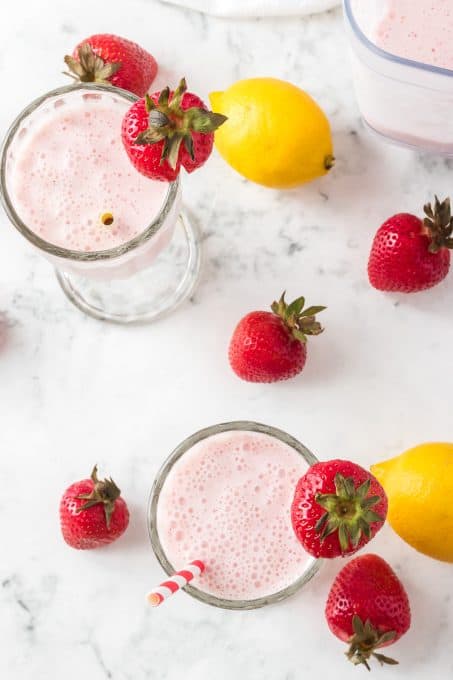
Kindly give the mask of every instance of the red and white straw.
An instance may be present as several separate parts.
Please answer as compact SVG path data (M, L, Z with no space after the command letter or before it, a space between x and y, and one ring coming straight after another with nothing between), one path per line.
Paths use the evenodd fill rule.
M155 607L160 605L165 600L189 583L192 579L201 575L205 571L205 566L203 562L199 560L194 560L187 565L184 569L175 573L171 578L149 592L147 596L147 599L151 606Z

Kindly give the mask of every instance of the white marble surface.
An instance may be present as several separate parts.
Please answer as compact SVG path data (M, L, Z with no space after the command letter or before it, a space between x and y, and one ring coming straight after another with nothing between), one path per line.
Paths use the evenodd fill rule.
M259 611L234 613L211 609L182 594L157 611L148 609L143 595L162 575L148 543L144 511L153 476L163 459L182 438L201 427L224 420L250 418L278 426L300 438L320 457L351 457L365 465L427 439L453 439L451 387L453 330L453 278L431 291L411 297L385 296L370 289L364 272L372 232L388 215L401 210L417 211L425 199L451 191L452 163L389 147L369 137L360 126L350 80L340 10L306 19L223 21L147 0L105 3L19 0L9 3L0 26L1 130L29 100L63 81L61 56L82 38L96 31L117 32L139 41L156 54L162 66L159 84L186 74L190 86L206 94L246 75L271 75L289 79L313 92L332 119L338 165L328 178L296 191L276 193L244 182L215 155L204 170L185 180L186 201L205 230L205 270L196 297L171 317L152 326L122 329L85 318L64 299L48 264L32 251L0 214L0 305L3 337L0 358L1 543L0 574L0 677L12 680L104 680L211 680L296 680L307 677L336 677L341 680L366 672L349 666L342 656L343 646L328 632L322 612L328 588L341 563L329 563L307 589L285 603ZM285 287L291 296L304 293L313 304L327 304L324 335L311 342L306 370L297 380L272 386L242 384L229 369L225 353L231 331L242 312L265 307ZM402 665L382 671L388 679L453 678L452 567L419 556L386 528L371 546L390 561L407 585L413 609L413 630L391 650ZM95 460L120 483L133 515L126 537L106 550L74 552L61 541L57 511L60 494L68 483L85 476Z

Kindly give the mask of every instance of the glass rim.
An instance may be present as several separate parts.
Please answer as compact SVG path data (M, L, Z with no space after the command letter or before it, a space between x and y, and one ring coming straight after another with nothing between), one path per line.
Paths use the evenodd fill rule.
M411 68L451 78L453 78L453 70L409 59L395 55L381 48L370 40L362 30L357 21L352 6L352 0L343 0L345 15L354 33L366 48L373 52L377 56L394 63Z
M232 421L214 425L201 429L185 439L178 445L162 464L155 477L149 497L147 512L147 525L152 548L157 559L166 574L171 577L177 570L169 561L161 544L157 528L157 508L161 491L170 471L178 460L191 448L199 442L213 435L225 432L238 431L257 432L271 436L288 445L301 455L310 466L319 462L312 452L299 441L284 431L277 428L253 421ZM276 592L262 597L249 600L238 600L218 597L202 590L191 584L186 585L184 589L189 595L206 604L220 608L234 610L245 610L258 608L281 601L294 594L308 582L318 572L323 560L312 557L307 553L307 562L300 577L291 584Z
M135 249L145 243L160 230L174 204L178 194L179 184L179 178L168 184L168 189L159 212L149 225L138 235L132 239L113 248L103 250L86 252L65 248L49 242L39 236L25 224L17 213L8 191L6 178L7 174L6 164L9 149L21 124L36 110L49 99L77 91L102 92L115 95L133 103L140 98L128 91L114 86L95 83L76 83L53 89L30 102L18 115L10 126L3 140L0 151L0 200L11 223L26 239L39 249L51 255L65 259L80 262L89 262L117 258Z

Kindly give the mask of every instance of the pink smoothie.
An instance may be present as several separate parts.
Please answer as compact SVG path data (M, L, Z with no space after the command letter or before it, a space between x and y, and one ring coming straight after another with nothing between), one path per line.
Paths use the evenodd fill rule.
M419 62L453 70L453 5L452 0L386 0L386 13L377 30L376 42L383 49L393 54Z
M149 226L162 207L169 185L147 179L135 170L129 161L121 141L121 121L130 103L126 100L109 94L84 93L80 91L51 102L30 117L30 123L21 131L14 153L14 162L10 165L9 190L17 213L28 227L46 241L67 249L86 252L109 249L124 243L139 235ZM110 212L114 219L112 225L105 225L100 217Z
M161 544L168 559L175 568L182 568L189 560L200 559L206 563L206 571L195 583L197 588L221 598L250 600L275 593L295 582L302 574L309 558L294 535L290 519L290 508L297 480L304 474L308 466L300 454L288 445L269 435L243 431L231 431L214 435L197 443L176 462L165 481L159 499L157 511L157 528Z

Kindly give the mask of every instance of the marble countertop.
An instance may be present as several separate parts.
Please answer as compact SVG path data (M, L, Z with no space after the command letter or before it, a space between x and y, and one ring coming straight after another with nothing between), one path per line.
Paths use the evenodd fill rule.
M382 295L369 288L364 267L373 232L387 216L402 210L417 211L425 200L451 191L452 161L415 154L371 139L361 126L352 88L340 10L308 18L231 21L210 18L151 0L104 4L50 0L11 2L0 27L0 75L4 93L0 114L1 131L31 99L63 82L61 57L82 38L97 31L124 34L150 49L162 63L158 85L185 75L191 87L205 95L242 77L268 74L290 80L310 91L328 112L334 131L337 167L327 178L292 192L274 192L245 182L214 155L204 170L184 179L185 202L204 229L205 264L201 283L193 299L168 318L148 327L120 328L86 318L63 297L48 263L33 252L0 213L0 451L2 547L0 561L0 676L12 680L106 680L210 680L293 680L334 675L341 680L365 673L344 661L342 644L328 632L323 615L324 601L340 562L328 563L306 589L282 604L245 613L218 611L181 594L156 611L147 607L143 596L163 575L148 543L145 507L154 475L164 458L185 437L201 427L232 419L253 419L277 426L300 438L319 458L351 457L365 466L425 440L453 440L451 409L453 278L431 291L410 297ZM386 528L370 548L390 561L407 586L413 609L413 629L391 650L402 665L382 671L387 679L453 678L452 567L418 555ZM233 327L242 313L267 306L285 287L290 295L305 294L311 303L329 305L322 317L327 331L310 343L308 365L300 378L273 386L244 384L231 373L225 351ZM79 552L68 549L59 533L58 504L66 485L87 475L95 461L120 484L131 510L131 525L123 539L103 551Z

